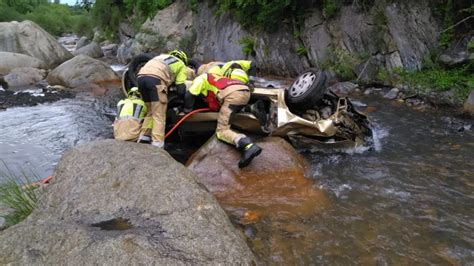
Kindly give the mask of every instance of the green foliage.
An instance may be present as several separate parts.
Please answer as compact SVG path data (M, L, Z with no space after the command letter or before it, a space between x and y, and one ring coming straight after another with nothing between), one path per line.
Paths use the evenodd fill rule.
M0 205L10 211L5 214L1 214L5 220L8 227L18 223L28 217L35 208L37 202L38 196L34 186L28 186L32 179L27 174L23 173L21 177L10 173L2 173L0 179L7 182L0 184Z
M323 3L323 14L328 18L333 16L337 11L339 7L338 6L336 2L336 0L324 0Z
M469 51L470 51L474 50L474 40L472 39L468 42L467 47Z
M213 0L213 4L218 7L220 13L228 12L233 16L245 27L251 28L252 27L261 28L268 31L275 31L284 23L290 21L299 13L307 9L308 5L308 1L296 0L277 0L273 1L251 0Z
M253 55L255 53L254 49L255 41L250 37L244 37L239 40L239 44L243 45L242 46L242 52L248 57L249 55Z
M297 48L296 52L299 56L303 56L307 55L308 52L307 51L306 47L302 44Z
M356 78L354 70L356 66L364 61L363 58L367 55L363 55L351 54L345 50L339 49L335 50L331 49L327 57L326 61L323 62L321 66L322 69L332 71L336 73L341 79L346 80L350 80Z
M453 90L460 100L466 99L471 90L474 88L474 75L471 74L474 72L474 63L471 63L461 67L453 69L442 69L439 65L429 68L425 68L420 71L411 71L401 70L396 74L399 74L402 81L414 87L419 87L425 90L430 90L439 92Z
M47 0L0 0L0 5L7 6L12 8L17 12L21 14L26 14L26 13L34 11L39 6L48 4L50 2Z
M71 31L72 22L72 15L70 9L65 5L53 4L48 5L43 5L38 7L32 12L26 14L25 18L33 21L40 25L44 29L50 33L57 36L63 33Z
M4 4L0 4L0 22L19 21L25 20L24 19L24 15L19 12L12 7L8 6Z
M186 4L187 3L189 8L194 12L198 12L198 9L200 0L186 0Z
M174 1L171 0L123 0L124 3L128 14L132 14L133 12L137 13L137 15L147 18L153 17L156 13L159 10L163 9L168 6Z

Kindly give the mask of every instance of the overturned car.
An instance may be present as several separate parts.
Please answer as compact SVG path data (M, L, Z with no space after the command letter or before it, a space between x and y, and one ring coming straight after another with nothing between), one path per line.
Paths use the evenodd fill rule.
M297 148L350 148L361 146L370 146L372 139L372 130L367 116L356 110L348 98L338 96L327 88L327 76L325 72L310 69L302 73L287 89L277 88L254 88L248 106L231 118L231 125L240 131L257 134L285 137ZM206 112L194 113L178 127L178 134L184 137L198 133L213 132L216 127L218 112ZM132 87L136 85L136 74L140 68L152 56L146 55L141 55L134 58L122 77L122 88L125 94ZM179 96L174 88L170 88L168 96L167 127L171 127L182 118L178 111L184 100ZM196 101L195 108L205 107L204 101Z

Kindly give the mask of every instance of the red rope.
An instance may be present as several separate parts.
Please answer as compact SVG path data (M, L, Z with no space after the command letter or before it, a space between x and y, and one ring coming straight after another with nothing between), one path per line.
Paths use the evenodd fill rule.
M192 111L181 118L166 134L165 137L166 138L183 122L190 116L193 114L200 112L208 111L212 110L209 108L200 108L202 109L197 109Z

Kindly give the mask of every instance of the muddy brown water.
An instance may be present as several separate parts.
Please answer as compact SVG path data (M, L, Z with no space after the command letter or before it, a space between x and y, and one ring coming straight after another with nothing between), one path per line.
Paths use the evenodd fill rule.
M264 264L375 264L379 265L436 264L470 265L474 263L474 136L473 130L460 130L458 124L474 124L473 120L461 120L441 111L416 111L404 106L376 98L363 98L357 100L366 104L371 118L374 123L376 141L374 150L363 149L331 152L301 151L308 162L306 177L293 173L279 173L270 177L248 178L242 180L243 187L235 192L215 195L234 220L236 216L231 213L240 213L239 221L233 221L244 233L250 246ZM116 109L93 97L80 97L31 107L11 108L0 112L0 159L7 164L11 171L18 173L24 169L33 169L39 177L50 175L63 152L70 147L91 140L113 137L110 117Z

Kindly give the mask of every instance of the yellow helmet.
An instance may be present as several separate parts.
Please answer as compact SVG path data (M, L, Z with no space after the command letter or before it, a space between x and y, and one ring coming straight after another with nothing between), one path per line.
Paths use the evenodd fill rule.
M185 65L188 65L188 59L186 53L182 52L184 51L178 50L173 50L169 52L169 54L176 57L182 61Z
M141 98L141 95L139 91L138 87L132 87L128 92L128 97L134 97Z
M244 70L240 69L233 69L229 77L232 79L238 80L246 84L249 82L249 78L247 74Z

